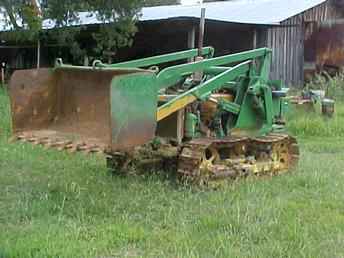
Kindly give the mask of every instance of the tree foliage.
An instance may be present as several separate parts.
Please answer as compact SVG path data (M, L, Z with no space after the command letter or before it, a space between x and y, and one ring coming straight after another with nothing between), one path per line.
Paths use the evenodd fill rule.
M166 5L170 5L177 4L180 2L177 0L144 0L144 6L151 6Z
M135 24L137 16L140 10L144 6L153 6L160 5L177 4L179 0L0 0L0 11L6 16L8 25L11 29L11 33L6 33L6 40L19 42L28 41L35 42L39 40L43 42L48 39L68 47L75 61L80 63L80 61L90 50L90 44L93 52L98 57L105 56L109 53L115 53L119 48L132 45L133 37L137 30ZM85 27L81 26L70 26L78 24L80 17L80 12L88 12L93 14L101 23L96 31L93 31L86 45L77 41ZM53 21L53 25L54 29L48 30L43 30L43 24L45 20Z
M142 5L142 1L138 0L49 0L41 1L39 5L35 0L0 0L0 8L7 18L7 23L11 29L11 33L7 33L7 40L17 41L34 41L48 39L54 39L59 43L69 46L72 54L77 59L86 53L86 48L81 46L76 39L85 28L81 26L70 26L78 24L80 17L80 12L87 12L98 18L101 22L98 30L92 33L92 37L89 41L93 40L96 44L93 50L100 56L107 52L111 51L115 52L118 48L131 45L133 36L136 31L135 23L137 15ZM53 22L54 29L50 30L43 30L43 20L49 20Z
M0 10L5 17L9 19L6 20L6 26L10 26L13 30L21 32L17 34L19 40L22 39L28 40L32 40L38 37L38 34L41 29L42 25L42 17L36 1L33 0L27 1L0 0Z

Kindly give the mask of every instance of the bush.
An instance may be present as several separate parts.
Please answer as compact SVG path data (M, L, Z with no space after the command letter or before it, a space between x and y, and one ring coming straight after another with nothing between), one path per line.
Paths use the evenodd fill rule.
M332 77L327 73L325 72L321 74L317 74L311 82L307 83L305 89L308 90L324 90L326 93L326 97L339 101L344 101L344 71L339 72L336 76Z
M344 137L344 70L333 77L326 73L316 75L312 81L306 84L305 90L321 90L325 91L325 96L335 100L335 113L333 118L327 118L321 115L321 105L318 101L315 105L315 112L308 112L300 110L295 110L289 114L287 119L288 121L287 125L290 132L298 136L313 136L330 137L335 136L340 137Z

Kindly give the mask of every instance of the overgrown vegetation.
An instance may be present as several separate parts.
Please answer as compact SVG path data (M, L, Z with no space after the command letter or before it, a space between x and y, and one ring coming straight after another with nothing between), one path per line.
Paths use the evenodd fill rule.
M324 72L320 74L315 75L315 76L311 82L307 83L305 88L307 89L314 90L321 90L325 91L326 95L326 97L339 101L344 101L344 71L343 71L339 73L338 73L334 76L330 76L328 73Z
M313 81L312 81L306 85L306 90L321 90L325 91L326 97L336 100L335 109L335 116L330 119L321 115L321 103L318 101L314 106L314 112L309 112L309 110L305 110L299 109L295 110L291 110L288 120L288 127L291 132L298 136L325 137L344 137L344 73L340 73L333 77L332 77L327 74L320 75L316 75Z
M103 159L95 156L73 155L26 144L7 142L10 135L10 114L8 97L4 90L0 91L0 257L270 257L342 257L344 250L344 175L343 171L344 161L343 157L344 142L342 137L323 137L322 131L316 134L320 137L312 138L298 137L301 145L302 155L299 168L291 173L271 178L251 178L230 183L222 189L215 191L203 191L189 187L176 186L158 175L120 177L108 175Z
M292 112L288 120L288 126L289 130L294 134L299 136L326 137L344 137L344 104L341 102L337 102L335 106L335 110L336 114L333 118L328 118L321 115L320 107L320 103L315 104L315 111L313 112L305 111L301 110L297 110L297 112Z

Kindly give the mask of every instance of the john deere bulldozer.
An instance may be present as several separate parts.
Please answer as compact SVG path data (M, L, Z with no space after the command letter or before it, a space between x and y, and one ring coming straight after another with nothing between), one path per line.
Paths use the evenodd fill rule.
M203 183L250 175L275 174L287 171L298 163L299 151L296 140L285 132L285 123L283 117L286 91L281 82L268 80L271 60L271 50L265 48L217 57L213 57L214 51L210 46L199 50L195 49L115 64L104 64L100 61L95 61L92 66L75 66L63 64L62 60L57 60L54 68L15 71L10 82L10 92L14 139L63 150L104 153L108 160L108 165L118 171L125 171L130 165L140 166L151 162L173 168L182 177L196 182Z

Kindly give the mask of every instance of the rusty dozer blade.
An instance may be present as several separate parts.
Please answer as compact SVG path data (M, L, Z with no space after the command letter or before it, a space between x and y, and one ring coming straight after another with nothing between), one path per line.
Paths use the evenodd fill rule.
M10 93L14 137L21 140L72 151L101 152L122 150L146 143L154 137L156 124L157 94L155 83L155 74L139 69L124 69L59 68L55 69L22 70L14 72L9 85Z

